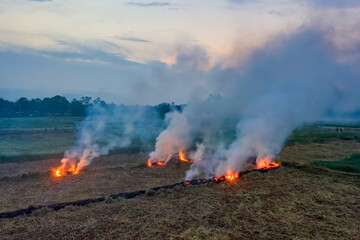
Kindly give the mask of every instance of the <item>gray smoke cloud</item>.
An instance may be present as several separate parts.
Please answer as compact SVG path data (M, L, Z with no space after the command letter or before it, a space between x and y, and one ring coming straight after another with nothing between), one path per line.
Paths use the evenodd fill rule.
M157 136L154 150L149 155L149 162L168 161L180 151L185 151L193 162L186 174L186 179L192 179L198 176L214 176L224 175L228 170L239 171L247 168L249 159L272 159L276 157L287 138L294 129L307 122L352 113L360 109L360 76L359 45L340 46L329 39L332 30L323 26L300 27L295 33L275 36L261 48L253 52L248 61L231 68L224 68L222 61L208 70L209 60L207 52L198 46L186 47L179 51L176 64L170 67L163 64L151 63L152 71L146 78L154 80L136 85L129 94L145 101L159 95L167 99L176 96L184 96L189 100L182 112L171 112L166 115L165 124L154 111L145 107L135 106L131 109L119 107L111 110L96 106L89 111L89 116L78 126L78 137L75 145L66 152L63 161L63 166L76 162L80 168L86 166L97 156L107 154L112 148L129 146L135 136L148 143ZM142 95L136 94L140 88ZM349 53L343 50L352 49Z
M115 148L122 148L129 147L134 139L141 139L141 147L145 147L161 130L163 125L163 121L154 107L142 106L104 106L100 104L92 105L88 110L87 116L77 127L77 138L75 144L65 152L64 157L61 161L61 168L64 172L74 164L77 172L91 163L93 159L101 155L105 155Z
M209 73L209 78L208 82L214 90L213 95L204 101L195 99L188 104L181 114L168 115L169 121L168 127L158 136L155 150L150 155L149 162L165 159L169 160L169 156L184 148L192 151L189 147L197 143L198 149L189 155L204 155L202 161L194 161L186 175L186 179L191 179L199 175L224 175L227 170L238 171L246 168L248 159L255 157L259 159L267 157L273 158L278 154L287 138L293 130L306 122L318 120L324 117L330 112L334 114L343 114L360 110L360 94L359 61L355 60L350 63L340 61L334 52L332 43L325 38L326 34L319 30L312 28L302 28L290 36L278 36L254 53L245 66L229 69L223 69L219 66L213 68ZM236 136L229 144L222 133L224 126L231 126L236 129Z

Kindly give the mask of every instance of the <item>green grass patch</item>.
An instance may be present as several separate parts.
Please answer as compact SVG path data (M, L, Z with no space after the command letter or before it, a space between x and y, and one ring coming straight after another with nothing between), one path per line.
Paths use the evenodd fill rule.
M295 130L292 135L290 135L286 142L286 145L291 145L297 143L303 144L312 143L322 143L331 141L342 140L350 140L359 141L360 139L360 131L351 131L337 132L333 130L325 130L319 127L313 126L311 127L306 127L299 129Z
M64 151L68 149L75 141L75 133L68 133L66 134L61 134L49 136L45 135L27 136L17 136L12 138L0 137L0 163L9 162L28 161L36 159L56 156L63 155Z
M337 161L316 161L312 163L312 165L321 167L325 167L334 170L348 172L356 173L360 173L360 155L358 154L353 154L348 157L344 159Z
M25 118L0 118L0 130L34 130L55 129L75 129L76 125L82 121L84 117L27 117Z

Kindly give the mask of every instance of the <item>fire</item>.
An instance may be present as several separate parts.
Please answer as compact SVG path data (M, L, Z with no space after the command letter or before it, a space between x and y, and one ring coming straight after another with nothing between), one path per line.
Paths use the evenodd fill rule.
M78 174L79 171L78 168L76 168L75 164L72 164L70 170L69 171L73 174Z
M148 167L151 167L155 165L164 166L166 165L166 162L159 161L155 162L152 162L148 161L147 163Z
M69 168L65 169L65 164L62 164L61 166L55 169L53 169L53 176L56 177L60 177L65 175L69 175L78 174L79 172L79 166L78 166L75 164L71 164L71 166Z
M270 157L266 157L263 159L258 160L260 159L258 159L256 163L257 165L256 169L266 169L275 168L280 166L280 163L274 162Z
M155 165L165 166L167 163L167 161L169 161L173 155L171 154L170 153L166 161L155 161L157 162L148 161L147 164L148 167L151 167ZM178 154L178 159L179 161L188 162L198 161L202 160L201 158L197 158L194 160L188 159L186 158L186 154L182 151L180 150Z
M179 160L187 162L189 162L191 161L185 158L185 154L181 151L179 151Z
M235 173L230 170L228 170L226 176L225 174L225 179L228 181L233 181L238 178L239 178L239 174L237 173Z
M56 177L60 177L62 175L60 171L61 170L55 170L55 175Z

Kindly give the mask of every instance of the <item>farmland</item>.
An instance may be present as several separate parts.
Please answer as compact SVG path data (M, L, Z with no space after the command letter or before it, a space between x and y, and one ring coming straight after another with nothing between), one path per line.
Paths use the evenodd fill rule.
M348 125L317 124L306 126L297 130L290 137L280 154L281 168L267 173L252 173L232 182L220 184L209 184L164 190L153 194L147 194L131 199L108 200L102 203L91 204L83 207L68 207L57 212L44 209L35 212L28 216L0 220L0 235L2 239L72 239L76 238L123 239L305 239L313 238L322 239L359 239L360 223L360 176L358 171L360 148L360 129L356 124ZM114 151L109 155L98 157L87 167L77 175L55 178L51 174L50 169L58 166L62 154L75 140L75 125L82 119L76 118L40 118L38 119L24 119L6 125L6 119L2 120L1 136L0 193L0 211L9 211L34 205L70 201L150 188L182 181L190 163L183 163L178 167L173 161L165 167L155 166L150 168L146 166L147 154L141 151ZM350 169L343 166L354 166Z

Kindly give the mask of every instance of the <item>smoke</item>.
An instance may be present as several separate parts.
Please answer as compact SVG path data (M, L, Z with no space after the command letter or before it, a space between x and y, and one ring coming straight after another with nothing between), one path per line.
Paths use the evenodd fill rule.
M88 165L95 157L105 154L117 147L129 147L136 137L145 142L149 142L157 136L154 150L149 155L149 162L167 162L180 151L186 151L193 162L186 175L187 180L200 176L223 175L229 170L235 172L246 169L248 165L265 158L274 160L282 148L287 138L294 129L307 122L352 113L360 109L359 47L358 41L352 40L354 44L344 45L339 34L335 34L326 23L319 26L304 26L291 33L274 36L259 49L251 51L251 56L240 63L228 64L228 59L224 59L214 64L209 59L207 52L199 47L187 47L179 51L176 63L171 66L155 63L149 63L153 70L143 78L154 80L145 83L140 81L129 94L143 102L156 97L167 99L178 98L188 102L182 112L171 112L166 115L165 125L152 108L136 106L129 108L122 106L110 110L97 105L89 111L88 117L78 126L78 137L75 145L66 152L63 164L76 162L80 168ZM244 59L233 56L240 53L236 51L230 55L236 59ZM346 37L352 34L348 31Z
M190 134L187 120L184 115L177 112L173 112L166 115L166 120L170 122L170 123L167 129L160 134L157 138L156 146L156 150L150 153L150 160L148 161L155 162L155 161L168 162L172 155L183 148L189 147L188 143L190 143Z
M321 30L303 27L290 36L278 36L253 53L251 57L246 64L229 69L222 69L220 64L209 71L209 88L215 89L212 96L205 100L193 99L186 107L181 114L168 114L168 127L158 136L155 150L150 155L149 162L163 160L168 161L171 155L182 149L187 149L194 160L194 156L202 156L202 161L194 161L187 174L185 179L191 179L199 175L224 175L227 170L238 171L245 169L251 159L261 159L266 157L275 158L283 146L284 142L294 129L307 122L318 120L327 116L327 113L342 114L356 111L360 109L359 74L357 70L359 62L343 62L333 51L334 45L325 38L326 34ZM236 136L229 136L227 129L236 129ZM197 148L192 149L195 144Z
M128 147L137 139L141 139L140 146L135 147L145 149L160 131L163 124L163 121L154 107L140 106L119 106L95 104L88 109L87 116L77 127L77 138L75 144L65 152L64 157L61 161L62 165L62 169L69 169L72 164L76 165L76 171L80 170L91 163L93 159L99 156L108 154L110 150L117 148L123 148Z

